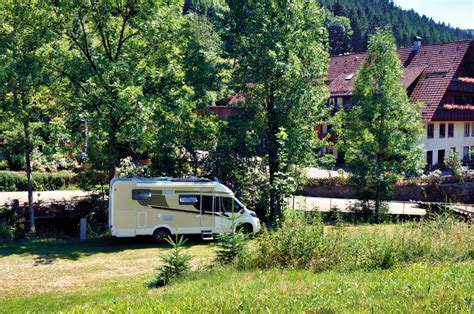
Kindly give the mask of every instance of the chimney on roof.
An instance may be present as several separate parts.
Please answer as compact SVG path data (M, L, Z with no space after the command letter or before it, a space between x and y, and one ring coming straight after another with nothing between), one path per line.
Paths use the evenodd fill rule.
M419 36L414 36L413 39L413 51L418 51L421 46L421 44L422 38Z

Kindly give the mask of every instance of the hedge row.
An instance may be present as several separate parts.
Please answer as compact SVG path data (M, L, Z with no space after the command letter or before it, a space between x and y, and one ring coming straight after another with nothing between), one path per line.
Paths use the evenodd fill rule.
M70 172L63 171L55 173L49 173L35 172L32 174L33 180L33 187L35 191L61 190L69 187L75 183L75 176ZM27 174L9 171L0 171L0 191L27 191L27 179L26 175Z
M345 176L333 176L335 177L313 178L308 178L308 180L306 184L306 186L311 187L332 186L349 185L348 178Z

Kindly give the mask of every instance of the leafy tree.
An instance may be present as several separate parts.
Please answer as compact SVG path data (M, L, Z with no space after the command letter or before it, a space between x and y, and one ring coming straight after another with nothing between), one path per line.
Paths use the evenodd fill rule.
M11 120L20 125L22 133L21 150L25 157L28 186L28 194L30 229L34 232L35 228L33 205L33 191L31 158L34 147L32 137L32 124L39 121L54 101L45 86L48 76L43 66L42 50L45 44L51 39L50 24L47 12L41 2L5 1L0 3L0 110L9 116Z
M254 119L257 123L255 127L262 126L264 130L256 132L265 134L265 155L267 159L270 190L270 220L275 221L282 213L283 194L277 185L279 176L286 174L297 165L304 166L311 158L311 148L315 147L316 137L312 127L318 122L322 107L328 95L324 80L327 70L328 53L327 48L327 33L323 24L323 13L315 1L278 1L274 0L264 1L247 1L244 6L240 1L228 0L229 10L227 16L231 56L236 60L237 79L242 90L246 91L246 102L256 108ZM277 136L283 128L287 137L285 148L281 147ZM283 164L281 159L283 148L286 153L287 162Z
M265 219L267 215L269 191L268 182L268 172L266 164L263 158L265 154L262 144L265 137L265 122L262 115L258 114L258 108L247 102L243 102L234 106L233 112L228 119L222 122L217 139L217 145L215 149L210 151L209 157L206 158L204 166L205 174L211 177L217 177L224 182L233 190L239 192L238 197L250 208L254 210L261 219Z
M67 85L66 92L70 106L69 111L88 122L90 133L89 158L98 168L109 169L109 178L114 177L122 146L127 146L133 151L143 152L156 133L177 127L173 123L185 112L192 110L194 105L186 99L192 94L192 90L184 85L184 75L181 52L184 44L183 26L185 22L180 1L146 1L124 0L118 1L104 0L88 2L74 0L65 2L54 2L51 6L55 28L59 40L51 44L52 67ZM166 114L167 120L160 119Z
M193 88L194 93L193 100L197 102L198 108L202 109L214 103L218 100L229 96L231 92L228 88L232 73L230 61L223 56L223 43L221 37L208 17L191 12L187 15L186 30L188 37L186 50L183 62L186 75L186 83Z
M326 16L324 22L329 34L330 55L338 55L351 52L352 50L351 43L353 32L351 27L351 23L350 19L344 16L337 16L330 12L331 11L326 10Z
M184 80L191 90L186 105L194 105L177 116L170 115L167 111L157 111L155 120L162 121L170 121L164 125L174 125L174 127L163 129L156 133L151 141L156 149L153 155L154 159L155 170L158 174L178 176L193 174L199 175L202 162L205 156L203 151L213 151L217 144L217 135L220 122L215 116L206 113L206 108L217 100L227 96L231 93L228 88L231 77L230 63L222 55L222 42L218 33L214 30L214 26L206 16L200 16L190 11L186 16L185 31L186 43L182 60L184 75Z
M339 112L336 118L337 132L340 136L339 146L341 150L345 152L346 160L356 184L360 190L364 199L375 199L375 213L378 214L383 201L390 198L396 181L402 177L420 173L424 163L422 151L422 147L418 144L423 134L423 127L421 121L421 105L411 103L401 82L403 70L396 48L395 40L389 29L380 29L370 39L367 59L357 74L353 99L353 107L346 111Z

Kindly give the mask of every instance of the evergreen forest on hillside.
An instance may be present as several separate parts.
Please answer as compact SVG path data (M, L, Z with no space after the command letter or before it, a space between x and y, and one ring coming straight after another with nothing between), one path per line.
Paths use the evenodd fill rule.
M368 36L372 33L375 28L386 25L391 26L399 47L408 46L412 44L412 37L416 35L422 37L425 44L429 44L459 40L468 38L470 34L458 28L453 28L443 23L438 23L425 15L421 16L413 10L405 10L395 5L393 1L389 0L320 0L321 4L333 12L336 16L345 16L350 18L353 32L352 41L352 49L356 52L365 51L367 47Z
M426 15L421 16L413 10L405 10L398 6L391 0L319 0L320 5L327 10L326 26L329 30L330 38L331 54L335 55L353 52L363 52L367 50L368 38L377 27L387 26L391 27L399 47L412 46L413 36L421 36L424 44L432 44L472 38L472 34L467 31L452 27L443 23L438 23ZM219 20L225 10L225 1L213 0L186 0L184 11L193 10L203 14L207 13L219 27L226 23Z

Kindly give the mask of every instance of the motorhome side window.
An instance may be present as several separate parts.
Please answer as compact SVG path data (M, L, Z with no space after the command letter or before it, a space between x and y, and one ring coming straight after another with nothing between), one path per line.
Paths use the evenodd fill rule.
M179 204L182 205L194 205L198 203L198 196L194 195L180 195L179 198Z
M134 189L136 190L132 190L132 200L149 200L151 197L151 192L150 190L138 189Z

